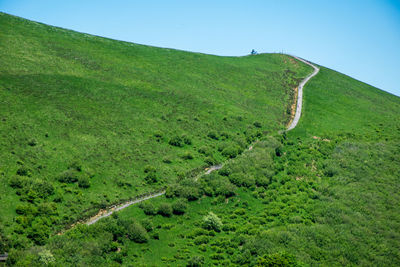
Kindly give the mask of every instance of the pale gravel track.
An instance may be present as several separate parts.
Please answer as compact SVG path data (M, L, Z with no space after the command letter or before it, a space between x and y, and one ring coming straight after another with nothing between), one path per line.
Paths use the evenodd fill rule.
M319 72L319 68L307 61L301 58L291 55L294 58L314 68L314 71L302 81L301 82L298 87L297 103L295 116L294 118L288 127L286 131L289 131L295 128L297 125L301 116L302 107L303 99L303 88L306 83Z
M291 130L296 127L300 118L301 114L303 95L303 88L306 83L319 72L319 68L315 66L309 62L301 58L291 55L289 55L296 59L314 68L313 73L308 76L299 84L298 89L297 103L295 116L293 120L286 130L287 131ZM143 197L128 201L112 208L107 211L106 213L89 218L84 224L90 225L95 223L101 219L107 217L111 215L115 212L123 209L132 205L139 203L143 201L161 196L165 194L165 190L160 192L159 192ZM220 165L215 165L208 168L208 169L203 173L207 175L214 171L222 168L224 164L218 164ZM250 146L248 150L252 150L253 146ZM197 180L199 177L198 175L195 179Z
M88 225L94 224L95 223L99 220L103 218L107 217L111 215L115 212L121 210L134 204L136 204L149 199L154 198L161 196L165 194L165 190L158 193L156 193L140 198L126 202L118 206L116 206L104 214L90 218L87 222L84 222Z

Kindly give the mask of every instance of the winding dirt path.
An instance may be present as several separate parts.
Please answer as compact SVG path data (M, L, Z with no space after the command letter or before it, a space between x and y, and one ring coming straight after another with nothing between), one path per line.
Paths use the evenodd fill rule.
M290 124L287 129L287 131L289 131L296 127L298 123L301 116L303 97L303 88L306 83L319 72L319 68L307 61L301 58L291 55L291 56L300 61L314 68L314 71L308 76L299 84L298 89L296 112L294 118Z
M101 219L107 217L111 215L115 212L126 208L130 206L141 202L150 199L154 198L159 197L165 194L165 190L156 192L143 197L128 201L124 203L111 207L106 210L102 210L96 215L90 218L83 223L90 225L95 223ZM314 68L313 73L308 76L299 84L298 89L297 103L295 116L293 120L288 127L287 131L291 130L296 127L300 118L301 114L303 95L303 88L306 83L319 72L319 68L315 66L309 62L296 56L290 55L294 58ZM214 171L222 168L224 164L220 164L211 166L205 170L204 174L207 175ZM253 150L253 145L249 146L248 150ZM199 175L194 179L196 180L202 175Z

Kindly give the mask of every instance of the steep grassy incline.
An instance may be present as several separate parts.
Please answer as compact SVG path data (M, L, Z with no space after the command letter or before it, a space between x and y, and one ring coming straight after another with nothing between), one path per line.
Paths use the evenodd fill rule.
M113 203L167 186L178 178L189 176L207 166L236 156L257 138L283 128L289 120L290 106L293 99L293 87L312 71L310 67L285 55L262 55L242 57L222 57L151 47L107 39L49 26L0 13L0 207L0 224L11 237L16 248L30 243L43 244L51 232Z
M150 200L146 205L130 207L111 217L103 220L92 226L81 226L64 235L51 238L45 249L53 253L58 262L68 266L72 261L84 264L112 264L118 263L148 266L180 266L200 264L207 266L248 266L276 264L283 266L313 265L332 266L400 266L400 156L400 99L340 73L321 67L320 73L311 80L304 88L303 116L295 129L285 134L266 137L255 145L253 149L244 153L228 163L217 173L203 176L195 183L184 179L168 188L166 197ZM79 245L86 247L79 254L62 248ZM219 218L211 220L209 212L213 212ZM126 225L136 224L134 231Z

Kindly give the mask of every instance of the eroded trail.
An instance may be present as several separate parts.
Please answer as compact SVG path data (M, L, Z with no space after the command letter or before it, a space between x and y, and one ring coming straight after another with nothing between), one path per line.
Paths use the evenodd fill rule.
M293 57L300 61L314 68L314 71L302 81L301 82L298 87L297 98L296 110L294 118L290 124L287 129L287 131L289 131L296 127L298 123L301 116L303 97L303 88L306 83L319 72L319 68L307 61L298 57L294 56L291 57Z
M123 209L146 200L154 198L159 197L165 194L165 190L163 190L141 197L113 206L105 210L101 210L98 214L90 218L83 223L90 225L95 223L101 219L107 217L111 215L115 212ZM302 103L303 97L303 88L306 83L319 72L319 68L315 66L309 62L303 59L299 58L295 56L291 56L294 58L314 68L313 72L303 80L301 82L298 87L297 103L296 108L296 112L294 118L288 127L287 131L291 130L296 127L301 116ZM203 174L207 175L214 171L222 168L224 163L212 166L204 170L206 171ZM253 146L252 144L247 150L252 150ZM201 175L198 175L195 179L197 180Z

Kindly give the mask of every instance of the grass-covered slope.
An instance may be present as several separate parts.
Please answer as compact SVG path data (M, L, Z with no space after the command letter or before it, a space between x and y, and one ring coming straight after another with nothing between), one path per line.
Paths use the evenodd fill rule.
M204 176L196 184L185 179L167 189L167 197L151 200L145 205L131 207L90 227L81 226L63 235L51 238L46 248L61 264L117 264L151 266L199 266L194 263L206 266L256 265L273 266L319 265L326 266L400 266L400 121L400 99L349 77L331 70L321 67L320 73L307 84L304 90L304 110L299 125L292 131L282 135L269 136L256 144L253 150L244 153L226 165L219 172ZM193 193L198 190L200 197L188 202L186 209L180 204L183 198L189 198L184 193L189 184ZM169 215L165 211L169 203L180 212ZM86 247L80 254L64 248L77 246ZM220 217L210 224L209 211ZM160 210L159 215L154 215L153 208ZM126 225L137 225L134 230Z
M16 247L34 243L43 244L52 232L108 205L165 187L180 177L185 177L210 165L236 156L257 138L283 128L288 123L294 88L310 71L310 67L284 55L262 55L242 57L221 57L127 43L75 32L45 25L0 13L0 187L1 225Z

